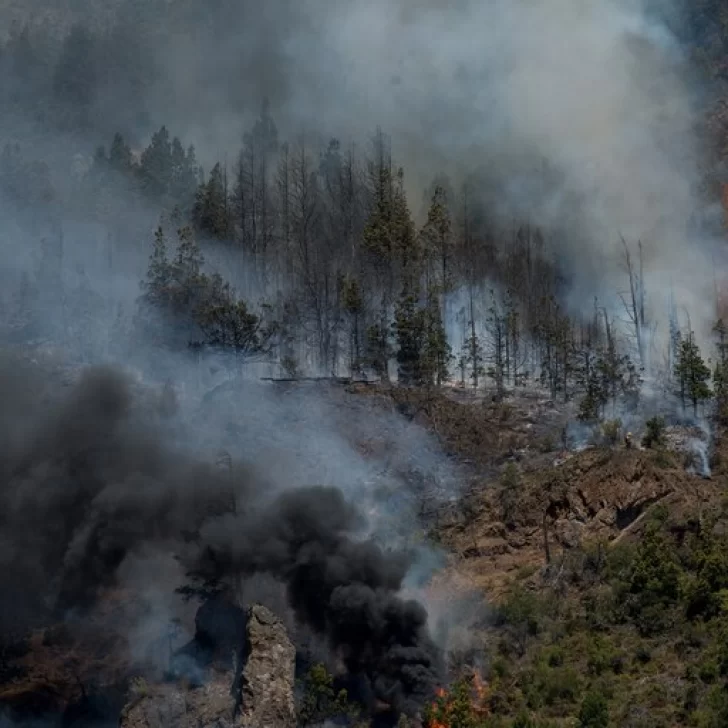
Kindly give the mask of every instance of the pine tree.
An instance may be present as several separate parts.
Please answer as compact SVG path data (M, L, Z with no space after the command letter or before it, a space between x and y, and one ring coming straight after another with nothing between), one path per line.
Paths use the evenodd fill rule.
M382 132L378 130L374 142L376 159L370 163L368 171L371 202L371 210L363 231L362 240L364 248L382 268L390 263L394 252L393 227L394 185L390 156L388 145Z
M521 371L525 363L524 354L522 350L521 327L521 316L511 291L506 293L505 308L506 354L506 377L509 377L514 385L518 386L522 378Z
M367 328L367 354L366 358L368 363L372 368L384 381L389 382L389 377L388 365L392 354L392 349L390 335L390 329L387 318L386 309L382 304L376 321Z
M364 308L364 303L360 285L356 279L349 277L344 277L340 286L343 309L349 321L348 331L349 345L349 365L351 377L360 369L361 363L360 338L360 323Z
M268 98L264 98L259 116L256 120L250 133L246 134L244 141L246 145L254 145L258 148L263 166L267 168L268 160L278 152L279 146L278 130L270 110L270 103Z
M670 377L674 376L676 364L679 357L679 352L681 347L682 337L680 330L676 305L673 293L671 291L668 302L669 330L668 357L668 372Z
M131 150L120 133L116 133L113 139L109 154L108 162L111 168L120 173L125 174L130 174L133 168L133 159Z
M424 334L424 318L419 305L419 287L412 276L406 276L401 293L396 305L395 312L394 331L397 344L397 351L396 355L398 378L399 383L405 385L417 385L422 384L424 379L423 364Z
M586 421L598 419L603 399L599 393L599 378L597 372L598 353L603 342L600 320L600 312L596 297L594 303L594 312L590 321L583 323L580 329L579 341L575 348L575 385L585 394L580 404L579 418Z
M228 237L230 225L229 223L226 184L223 171L219 163L212 168L208 181L199 186L193 211L193 219L198 230L217 239L223 240Z
M95 40L83 25L75 25L64 41L59 60L53 78L53 91L60 112L58 116L60 125L67 129L76 129L86 127L90 122L90 111L96 95L97 79L96 47Z
M179 312L194 316L195 309L199 305L206 283L205 277L202 272L204 258L200 250L191 227L186 226L178 230L178 243L177 254L171 266L174 281L173 302Z
M368 193L370 200L368 217L362 232L362 246L368 270L371 274L371 287L379 291L381 296L377 322L370 326L368 334L368 346L369 356L376 371L387 381L388 371L387 363L389 355L389 321L395 284L395 253L394 194L394 180L389 144L381 130L378 129L373 142L374 158L368 165Z
M452 248L452 220L444 187L437 185L435 189L431 200L426 223L422 231L422 235L428 267L428 274L438 281L439 287L443 294L447 294L452 289L453 277L451 268Z
M465 371L469 373L469 378L474 390L478 389L480 379L485 375L486 371L484 365L484 353L480 339L472 328L470 333L463 343L459 360L459 367L464 378Z
M228 284L217 275L210 280L211 290L196 312L196 320L205 338L204 344L232 351L240 358L246 359L254 355L268 354L270 350L269 345L276 332L276 326L265 326L262 317L250 311L246 302L235 297Z
M193 231L188 225L178 230L178 246L177 255L174 262L174 266L175 274L179 280L183 280L192 281L199 277L204 262L204 258L196 241Z
M487 371L488 376L492 378L496 385L496 397L500 400L504 396L505 386L506 362L507 320L501 313L494 291L491 291L491 304L487 321L488 328L492 341L492 364Z
M398 356L398 365L405 380L410 381L412 376L421 377L420 369L412 364L411 358L417 353L421 356L421 344L416 344L422 333L422 315L417 309L421 260L414 226L405 196L403 172L401 168L393 175L388 148L382 133L378 131L375 141L376 160L369 165L371 210L362 234L362 247L368 254L375 276L374 284L381 292L381 301L378 314L378 321L369 328L368 349L373 366L384 379L388 379L388 362L391 352L389 345L389 325L397 271L401 272L402 288L395 312L394 330L401 352Z
M142 191L152 199L158 199L168 194L172 172L172 147L167 126L163 126L153 134L150 144L142 153L140 163L139 173Z
M410 211L404 188L404 174L403 169L399 168L396 174L392 202L391 233L394 246L393 251L396 257L394 262L398 263L401 276L421 276L421 270L423 262L422 255L415 231L415 226Z
M274 223L276 219L272 196L269 187L274 155L279 151L278 131L271 115L268 101L264 100L261 112L252 129L244 135L242 148L238 156L233 195L233 208L237 232L244 248L253 254L256 271L259 279L266 280L267 251L273 241ZM285 161L285 173L291 179L286 181L286 211L293 216L296 206L295 196L300 200L308 197L312 186L307 178L311 176L303 144L300 144L296 154L289 156L289 148L284 144L279 162ZM292 233L295 222L290 219L288 234ZM300 174L296 175L296 165ZM310 200L305 201L310 207Z
M448 342L444 325L442 320L440 303L437 297L431 291L424 314L424 322L425 336L423 357L423 373L425 380L429 383L433 383L439 387L450 378L449 366L453 358L451 348Z
M678 385L678 392L684 410L688 401L692 402L693 414L697 416L699 404L708 399L712 395L708 383L711 373L701 356L699 348L694 340L694 336L691 330L687 338L682 340L675 366L675 375Z
M715 398L718 418L722 424L728 423L728 328L722 318L716 324L713 329L717 339L717 345L718 355L713 375Z
M582 354L582 362L586 361L586 365L579 368L576 373L584 389L584 396L580 404L579 418L586 421L596 420L604 416L607 407L610 403L615 414L618 400L626 398L631 409L636 406L641 382L637 369L628 355L621 353L618 347L612 324L606 313L602 311L604 323L604 341L597 349L586 355ZM587 345L593 350L595 338L588 340ZM595 327L589 336L596 337L598 333ZM599 322L595 314L594 327Z
M423 381L422 361L424 344L424 320L420 307L419 261L416 256L414 230L404 194L401 175L395 176L395 185L393 193L390 226L391 239L402 273L402 287L395 309L394 329L397 345L397 363L398 381L405 385L420 385Z
M612 403L613 413L616 412L617 400L628 369L628 357L620 355L617 345L614 331L605 310L604 314L605 330L605 345L596 362L596 369L599 382L598 388L600 409L603 411L608 402Z
M179 138L175 137L172 141L170 159L171 168L170 173L170 183L169 192L176 206L188 213L192 210L198 187L199 168L194 147L190 145L185 151Z
M144 286L148 300L156 304L166 302L170 293L170 285L172 277L172 271L167 252L167 240L163 229L160 225L155 232L153 248L150 258Z
M444 322L444 311L445 297L452 287L451 259L452 251L452 223L444 187L438 184L433 191L427 217L427 221L420 234L421 254L423 258L426 287L426 299L424 313L424 331L425 335L422 366L424 378L428 383L440 386L449 378L449 365L452 359L452 353L447 338Z
M603 387L603 382L596 367L589 370L586 376L585 383L585 393L580 403L578 416L580 420L588 422L598 420L602 413L603 408L608 400L608 396Z
M421 246L422 237L417 238L405 195L403 172L400 168L397 173L393 199L393 229L402 287L395 313L395 329L398 345L397 358L399 380L406 384L441 384L449 377L448 368L450 354L440 309L439 292L442 287L434 282L427 269L426 259L427 253ZM421 279L424 272L427 285L424 302L422 299Z

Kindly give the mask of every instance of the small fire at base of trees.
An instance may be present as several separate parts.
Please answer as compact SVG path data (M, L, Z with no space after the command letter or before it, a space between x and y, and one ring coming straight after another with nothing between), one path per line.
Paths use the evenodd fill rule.
M480 725L489 717L490 711L488 702L490 697L489 687L477 672L473 672L471 676L462 678L454 683L449 689L438 688L436 700L425 709L423 716L423 728L465 728Z

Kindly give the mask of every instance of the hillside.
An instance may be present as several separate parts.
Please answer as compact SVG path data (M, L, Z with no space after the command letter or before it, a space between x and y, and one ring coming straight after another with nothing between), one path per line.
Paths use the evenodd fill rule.
M481 725L571 726L584 717L584 705L603 700L608 722L576 724L649 728L667 726L723 726L727 720L723 639L728 622L723 600L728 582L728 561L725 556L728 516L723 465L717 464L710 480L686 473L681 454L664 450L626 450L622 444L615 449L597 448L561 456L534 469L525 461L496 480L474 487L456 514L452 513L433 532L452 554L448 568L435 578L432 589L454 605L453 593L483 595L491 610L460 639L459 665L474 664L487 683L487 696L478 702L491 717ZM721 463L727 449L723 440L717 446L713 462Z
M727 728L728 720L728 361L728 112L728 14L719 0L351 0L0 0L0 602L0 728Z
M451 681L476 669L483 682L477 715L489 715L483 726L572 726L586 696L597 694L606 698L611 726L721 726L723 665L719 636L728 625L722 590L728 587L728 560L724 559L728 512L723 489L725 446L720 440L713 456L714 471L710 480L686 473L680 454L663 449L625 449L623 444L570 451L555 447L566 413L536 394L511 398L507 404L474 401L463 393L428 395L423 392L321 384L316 388L346 422L387 415L380 443L362 437L359 427L349 431L352 445L376 459L403 436L394 434L398 428L423 427L438 439L454 462L461 462L468 484L456 498L438 506L433 492L424 496L422 516L430 535L447 553L447 561L426 586L428 600L447 627ZM22 717L60 711L70 720L107 719L125 703L130 678L160 679L154 665L168 650L165 634L147 634L147 654L128 654L124 634L144 628L149 605L131 593L109 591L94 612L81 620L39 630L30 638L4 644L0 703ZM289 400L297 385L287 384ZM397 461L396 444L388 460Z

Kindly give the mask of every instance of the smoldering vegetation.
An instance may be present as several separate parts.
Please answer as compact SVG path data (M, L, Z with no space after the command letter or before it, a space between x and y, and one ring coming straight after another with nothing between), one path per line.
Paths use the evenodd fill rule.
M61 391L37 371L18 371L17 362L3 362L2 466L3 630L17 631L91 608L103 590L118 585L118 573L146 551L174 554L187 574L188 584L202 586L209 592L263 573L283 584L296 620L322 638L354 678L366 679L370 696L403 710L411 710L433 690L441 664L441 655L428 635L426 610L418 603L398 596L410 563L405 553L390 553L366 538L364 518L338 488L327 486L289 488L267 484L254 468L223 469L197 460L165 440L156 421L161 415L119 372L104 368L88 370L77 383Z
M219 581L250 585L263 573L286 592L288 608L380 699L407 708L432 689L439 662L421 607L400 597L400 589L436 564L429 551L416 563L390 555L421 528L415 514L424 491L451 498L459 475L420 431L392 417L342 414L317 393L272 393L242 380L320 375L440 389L451 383L500 400L519 387L543 388L555 402L573 403L588 426L608 416L641 423L656 401L697 421L726 404L726 347L720 335L713 399L701 354L712 346L723 299L713 271L721 261L720 166L706 155L709 140L698 132L706 99L690 55L701 45L697 17L681 5L632 2L373 2L117 2L78 2L63 11L39 1L11 30L0 55L1 127L8 142L0 159L3 342L30 357L50 352L64 362L70 387L16 362L3 368L2 459L4 623L21 628L88 608L102 590L123 583L145 585L165 574L205 589ZM168 397L155 400L113 369L95 369L74 384L81 366L112 362L136 372L138 381L168 386ZM362 457L350 443L382 430L395 447ZM159 623L172 607L159 598Z

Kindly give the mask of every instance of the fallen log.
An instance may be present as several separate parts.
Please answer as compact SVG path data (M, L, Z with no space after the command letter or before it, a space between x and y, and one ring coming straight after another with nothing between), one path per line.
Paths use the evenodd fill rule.
M316 382L331 382L344 385L357 384L374 385L380 383L380 380L354 379L346 377L260 377L261 381L266 381L278 383Z

